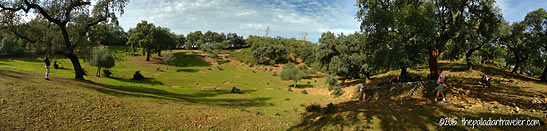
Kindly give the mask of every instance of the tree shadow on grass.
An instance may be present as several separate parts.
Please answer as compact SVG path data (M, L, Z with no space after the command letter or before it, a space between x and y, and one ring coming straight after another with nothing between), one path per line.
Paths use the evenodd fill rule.
M197 72L200 70L194 69L177 69L176 72Z
M296 88L312 88L315 86L308 84L298 84L297 83ZM294 84L286 86L288 87L292 87L290 88L294 87Z
M150 84L148 85L164 85L163 83L152 78L145 78L141 80L137 80L127 79L115 77L109 77L109 78L120 81L131 83Z
M473 65L473 70L481 71L482 72L487 75L491 76L499 76L508 79L517 79L529 82L541 82L537 79L533 79L529 77L514 74L507 71L506 70L491 66L492 65ZM467 71L467 65L463 63L439 63L439 67L442 69L447 70L453 72L460 72Z
M89 82L99 86L98 87L84 86L87 88L95 90L105 94L120 97L127 97L148 98L155 99L166 100L196 104L200 104L217 106L226 107L254 107L273 106L273 104L265 101L272 99L269 97L241 98L208 98L223 95L227 95L231 94L229 90L202 90L195 93L182 94L180 93L174 93L163 90L145 87L135 86L120 86L101 84L99 83ZM244 92L252 92L252 90L244 90Z
M539 118L523 114L513 115L494 113L473 112L464 110L457 110L449 108L443 105L438 105L424 99L407 98L399 100L385 100L361 102L356 101L352 101L335 104L331 111L327 111L327 107L323 107L319 112L307 112L303 113L299 124L290 127L289 130L347 130L351 129L358 130L472 130L472 127L463 126L461 122L462 118L469 119L478 119L483 118L487 120L490 118L495 119L526 119L541 120ZM521 130L526 127L531 130L546 129L545 123L541 123L541 126L528 127L506 126L477 126L473 129L484 130ZM440 126L438 122L444 117L457 117L458 124L455 126ZM369 127L372 125L377 125L377 128Z
M179 67L202 67L209 66L212 64L204 60L204 57L200 55L191 54L187 54L183 52L178 52L173 54L175 55L177 60L176 61L174 66ZM155 64L164 64L162 58L154 58L156 62Z

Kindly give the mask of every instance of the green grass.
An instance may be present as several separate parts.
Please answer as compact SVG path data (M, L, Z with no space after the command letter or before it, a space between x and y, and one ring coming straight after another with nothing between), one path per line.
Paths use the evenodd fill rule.
M253 58L253 54L250 48L245 48L238 51L233 51L230 55L230 56L239 61L243 63L256 65L257 63L257 61Z
M133 105L137 109L135 114L142 114L146 112L159 113L155 110L141 109L145 107L152 107L158 103L168 103L163 109L161 113L170 114L177 113L180 106L190 106L189 110L184 112L200 112L204 107L211 111L219 110L223 112L209 114L224 119L218 126L233 127L229 129L251 129L255 125L271 124L266 129L283 129L297 122L300 113L304 111L302 105L313 103L321 103L336 102L340 100L332 100L326 95L313 95L287 91L287 87L291 86L293 82L280 80L279 76L273 76L273 72L245 67L233 64L214 65L197 55L181 51L175 51L177 58L177 65L168 66L168 71L163 64L151 62L144 62L144 57L134 57L129 53L125 53L124 48L110 48L116 55L117 61L115 66L109 69L113 74L111 78L99 77L94 76L98 68L88 65L85 61L80 61L87 74L86 79L104 88L87 87L83 88L77 85L51 85L55 86L61 86L70 90L74 89L83 90L86 94L114 96L114 99L124 102L144 104L142 106L137 104ZM27 71L31 74L36 76L36 81L42 81L44 69L41 58L25 58L27 59L0 60L0 69ZM57 81L55 77L64 78L73 78L73 72L71 62L67 59L54 59L61 65L62 69L51 69L50 75L54 77L51 81ZM258 116L263 120L250 125L239 122L237 116ZM305 80L298 83L303 86L309 88L316 88L326 87L320 78L316 82ZM130 80L135 71L140 71L147 79L143 81ZM232 87L240 88L244 94L234 94L228 93ZM88 128L95 129L100 125L90 124ZM185 128L184 125L170 125L176 128ZM20 83L25 84L24 79L16 79ZM153 126L152 129L162 129L161 126ZM77 100L86 101L86 98L77 98ZM15 90L14 88L10 88L6 91ZM222 113L235 115L227 116ZM280 116L272 117L279 113ZM34 83L37 87L40 83Z

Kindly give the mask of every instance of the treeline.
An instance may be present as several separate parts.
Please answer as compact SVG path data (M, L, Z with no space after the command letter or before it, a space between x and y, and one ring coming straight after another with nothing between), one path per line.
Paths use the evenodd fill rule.
M138 48L142 49L142 54L147 56L146 60L149 61L150 55L152 53L157 53L161 56L161 50L169 50L178 48L191 49L199 49L207 53L214 57L217 55L217 50L230 49L242 48L246 46L245 42L242 36L239 36L235 33L228 33L228 34L209 31L203 34L201 31L192 32L186 35L186 37L182 34L176 34L172 32L167 28L156 26L152 23L148 23L147 21L143 21L136 26L136 27L129 30L129 38L126 45L130 46L133 52L136 52Z
M253 58L260 64L266 64L273 65L281 63L286 63L289 61L294 61L296 62L298 58L304 63L308 64L312 64L315 60L315 55L314 51L316 51L318 46L315 44L308 41L300 40L293 38L286 38L278 37L274 38L268 37L254 36L250 35L245 41L251 48L251 50L253 53Z

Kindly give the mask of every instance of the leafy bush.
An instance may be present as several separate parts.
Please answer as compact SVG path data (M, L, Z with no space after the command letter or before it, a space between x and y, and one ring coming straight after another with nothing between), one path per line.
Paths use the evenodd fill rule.
M53 69L59 69L59 65L58 65L57 61L54 61L53 67L55 68Z
M176 63L177 58L176 57L173 52L167 52L167 53L163 55L163 60L164 64L168 65L166 66L171 65L175 65ZM168 67L167 68L168 70Z
M309 93L305 90L302 90L301 93L303 94L307 94Z
M305 108L307 112L319 112L321 110L321 106L318 104L312 104L310 105Z
M288 91L293 91L290 86L288 89Z
M219 67L218 65L217 68L219 70L223 70L223 68Z
M112 74L113 73L109 70L103 70L103 73L104 77L110 77Z
M241 90L236 88L237 87L233 87L231 91L230 92L230 93L241 94L242 94Z
M92 55L90 56L88 61L89 65L98 67L97 74L97 76L101 76L100 75L101 68L110 68L114 66L115 64L115 60L107 48L108 47L101 46L93 48Z
M325 79L325 83L329 85L330 86L338 86L339 84L337 79L332 75L328 75Z
M325 112L328 113L333 113L335 111L335 107L334 107L333 103L329 103L329 105L328 103L325 109Z
M338 87L334 88L333 94L337 97L343 95L344 91L342 90L340 86L336 86Z
M134 75L133 76L132 80L140 80L144 79L144 76L139 72L141 71L136 71Z

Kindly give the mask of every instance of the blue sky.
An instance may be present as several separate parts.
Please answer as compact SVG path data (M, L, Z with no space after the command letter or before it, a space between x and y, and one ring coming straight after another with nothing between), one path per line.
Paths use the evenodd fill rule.
M125 13L119 19L121 26L126 30L134 27L142 20L146 20L160 26L169 28L174 32L178 34L187 34L194 31L199 30L203 32L209 30L217 32L232 32L245 37L249 35L257 35L261 36L265 35L265 30L269 25L270 29L269 36L293 37L297 39L303 39L303 33L307 31L308 35L307 40L314 42L319 38L322 32L330 31L337 33L352 33L359 30L359 24L354 15L357 10L354 6L355 0L131 0L125 9ZM501 8L504 16L509 22L519 21L523 19L527 12L543 7L547 9L547 0L498 0L496 4Z

